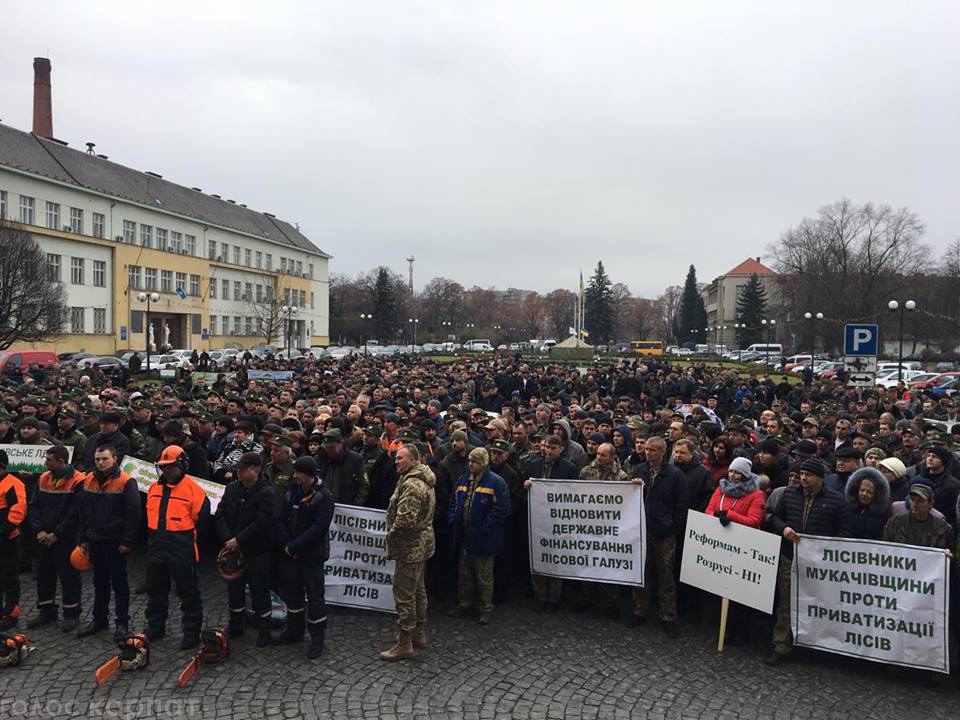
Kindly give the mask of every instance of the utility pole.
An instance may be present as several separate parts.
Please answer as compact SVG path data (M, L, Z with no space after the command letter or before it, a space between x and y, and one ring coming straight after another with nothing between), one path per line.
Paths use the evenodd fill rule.
M413 273L413 267L415 260L415 256L411 256L406 259L408 263L408 270L409 278L408 282L409 286L409 290L412 297L414 292Z

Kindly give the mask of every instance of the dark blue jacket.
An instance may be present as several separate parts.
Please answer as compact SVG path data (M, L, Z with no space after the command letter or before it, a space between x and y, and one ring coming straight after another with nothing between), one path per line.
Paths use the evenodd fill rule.
M545 462L543 456L538 456L529 461L526 469L527 477L534 479L541 478L553 480L575 479L579 479L579 470L574 463L561 457L556 460L551 468L549 477L545 477Z
M649 534L655 537L661 538L676 534L684 521L688 510L686 495L686 478L683 472L673 464L664 463L656 480L651 489L649 466L646 462L638 465L632 474L632 478L641 478L644 482L644 500Z
M479 557L497 556L503 550L503 525L511 511L511 502L508 487L502 477L486 468L476 487L470 509L467 527L463 527L461 515L469 493L470 475L468 471L461 476L451 498L449 519L453 527L454 543L455 548L462 537L468 555Z
M54 533L58 539L67 542L71 547L75 544L78 519L78 496L82 489L86 475L67 464L63 478L56 479L49 470L42 473L33 496L30 500L28 519L33 533L43 532Z
M290 483L282 501L277 531L281 548L287 548L291 555L307 565L323 564L329 557L329 528L334 515L335 501L331 492L319 480L309 492L305 493L295 481Z

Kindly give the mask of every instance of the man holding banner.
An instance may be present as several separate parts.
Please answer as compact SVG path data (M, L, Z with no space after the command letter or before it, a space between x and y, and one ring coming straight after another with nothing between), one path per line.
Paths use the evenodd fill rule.
M681 526L687 510L684 473L666 461L666 443L663 438L656 436L648 439L645 443L646 462L639 464L632 474L632 480L643 484L649 538L648 549L655 570L658 589L658 613L664 634L672 638L676 638L676 579L674 573L677 531ZM628 622L628 626L636 626L646 622L649 605L649 583L644 587L633 589L634 611Z
M764 661L770 666L788 659L793 649L793 638L791 628L791 576L794 545L801 542L800 533L821 536L844 537L848 535L849 510L844 496L823 484L827 471L826 465L818 459L812 458L802 463L800 470L800 485L785 487L780 504L767 516L767 529L782 536L780 563L778 567L777 588L778 597L773 638L774 652Z

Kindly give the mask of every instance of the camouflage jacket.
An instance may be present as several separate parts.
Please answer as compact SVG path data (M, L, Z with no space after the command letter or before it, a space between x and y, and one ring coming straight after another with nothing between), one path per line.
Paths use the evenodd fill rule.
M622 482L629 481L629 477L626 472L622 470L618 462L614 461L611 465L605 466L599 464L595 459L580 471L580 479L594 481L611 481Z
M433 526L436 499L434 490L436 479L432 471L425 464L417 463L401 476L391 497L387 511L387 535L386 539L388 558L401 562L422 562L433 556L435 549L435 540Z
M901 544L946 549L950 549L951 541L951 527L945 520L932 516L925 522L918 522L914 520L909 512L894 515L888 520L883 532L883 540Z

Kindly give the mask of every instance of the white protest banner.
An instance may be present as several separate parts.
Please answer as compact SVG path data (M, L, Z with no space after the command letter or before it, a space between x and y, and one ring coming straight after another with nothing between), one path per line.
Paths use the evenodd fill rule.
M120 465L121 470L131 476L137 483L140 492L147 493L151 485L160 477L156 465L131 456L125 456ZM210 512L214 513L225 491L225 486L208 480L190 476L195 483L203 490L210 503Z
M627 482L601 482L574 480L558 481L534 479L530 489L528 507L531 569L535 573L546 576L638 586L643 586L646 544L642 486Z
M46 453L53 445L32 445L10 444L0 444L0 449L4 450L8 456L7 473L29 473L38 474L46 471ZM71 445L67 447L69 461L72 461L74 449Z
M689 510L684 541L680 580L685 583L772 615L781 539L776 535L732 522L724 528L716 517Z
M387 559L386 540L386 511L339 504L335 508L333 520L330 527L330 556L325 565L325 600L329 604L360 608L392 613L396 612L392 589L395 561Z
M887 663L940 672L949 674L949 561L943 550L875 541L802 535L795 549L792 571L792 628L796 645Z

